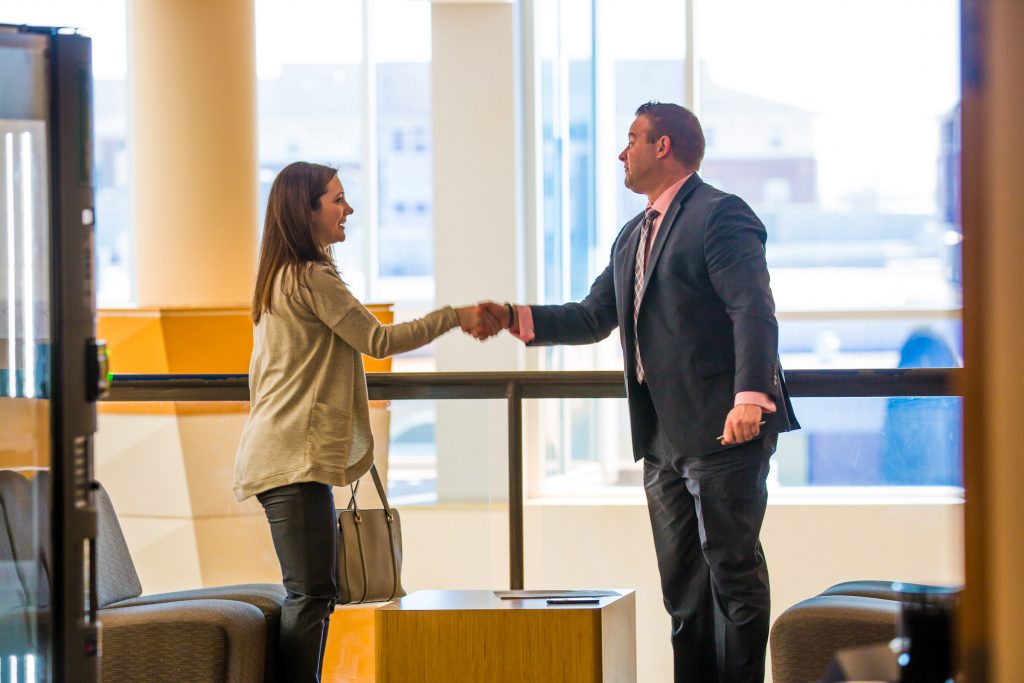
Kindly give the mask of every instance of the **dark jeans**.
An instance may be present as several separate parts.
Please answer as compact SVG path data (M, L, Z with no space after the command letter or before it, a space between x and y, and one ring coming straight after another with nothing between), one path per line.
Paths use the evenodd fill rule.
M768 639L770 599L768 573L759 538L767 501L766 478L778 436L759 439L725 451L701 457L686 457L675 452L659 428L651 454L644 462L644 482L653 532L665 606L671 617L675 681L690 683L761 683L764 679L765 653Z
M263 506L269 523L276 552L281 566L284 586L287 594L282 607L277 658L278 665L277 680L300 683L319 682L330 619L337 596L337 524L332 489L324 484L310 482L283 486L258 494L257 498Z

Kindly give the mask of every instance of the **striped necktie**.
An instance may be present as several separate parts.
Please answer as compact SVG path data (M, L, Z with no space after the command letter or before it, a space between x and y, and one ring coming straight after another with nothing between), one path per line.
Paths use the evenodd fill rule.
M633 318L634 328L634 355L636 376L639 383L643 383L645 376L641 359L637 325L640 302L640 295L644 285L647 253L647 243L652 229L659 212L649 207L645 212L644 218L641 224L641 233L635 261L634 302Z

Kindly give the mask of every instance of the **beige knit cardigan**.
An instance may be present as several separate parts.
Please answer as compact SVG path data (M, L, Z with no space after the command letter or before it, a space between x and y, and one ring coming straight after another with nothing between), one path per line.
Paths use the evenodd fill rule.
M233 492L237 501L289 483L318 482L336 486L348 485L367 472L374 458L362 353L379 359L419 347L460 324L454 308L446 307L407 323L383 326L352 294L332 268L322 264L303 266L297 274L284 268L275 281L270 308L254 327L254 345L249 374L251 408L236 455Z

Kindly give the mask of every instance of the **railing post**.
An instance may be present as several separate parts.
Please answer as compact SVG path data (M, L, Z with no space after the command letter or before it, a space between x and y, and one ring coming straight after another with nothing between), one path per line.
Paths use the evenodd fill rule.
M508 404L508 416L509 518L510 586L510 590L522 590L524 586L524 542L523 519L523 464L522 431L522 392L517 380L509 380L506 389L506 397Z

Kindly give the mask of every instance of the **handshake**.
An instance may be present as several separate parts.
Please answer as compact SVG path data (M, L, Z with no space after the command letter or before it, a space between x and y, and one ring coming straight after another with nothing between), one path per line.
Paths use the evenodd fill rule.
M472 306L459 307L455 309L459 319L461 329L468 334L479 340L485 340L495 335L502 330L516 327L515 312L515 307L489 301L485 301Z

